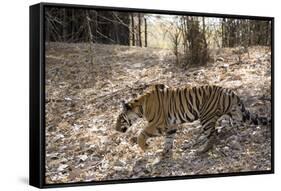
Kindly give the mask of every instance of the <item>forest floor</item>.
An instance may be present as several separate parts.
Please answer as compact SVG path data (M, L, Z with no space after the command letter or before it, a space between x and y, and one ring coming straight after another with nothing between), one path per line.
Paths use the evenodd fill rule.
M144 154L133 139L146 124L145 120L140 120L127 132L123 134L115 130L115 122L120 110L120 100L131 100L133 95L142 93L145 84L163 83L171 87L204 85L211 84L233 89L241 98L249 110L262 116L271 117L271 53L269 47L251 47L248 54L242 54L242 61L238 63L238 56L233 49L222 49L216 56L217 60L203 67L190 67L186 69L175 66L173 56L168 50L110 45L93 45L94 57L91 57L88 44L74 44L52 43L47 45L46 52L46 184L61 183L95 181L152 177L178 176L200 174L210 174L267 170L271 170L271 131L270 126L259 126L244 124L237 128L227 128L221 123L220 139L213 148L205 155L201 156L195 155L193 148L188 148L188 144L198 131L199 122L180 125L175 140L172 159L160 160L161 150L163 146L163 137L149 139L149 148ZM94 64L90 65L92 59Z

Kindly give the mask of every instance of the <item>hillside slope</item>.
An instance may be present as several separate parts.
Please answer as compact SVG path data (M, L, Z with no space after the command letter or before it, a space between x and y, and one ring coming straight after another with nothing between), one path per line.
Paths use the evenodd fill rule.
M95 45L92 57L87 44L68 44L52 43L47 45L46 60L46 180L48 184L55 183L123 179L144 177L177 176L197 174L208 174L264 170L269 170L271 166L271 135L270 126L258 126L242 125L238 129L222 128L220 135L220 139L213 149L203 156L196 156L193 149L189 147L189 143L198 131L199 122L181 125L177 134L174 150L173 159L163 161L159 160L163 142L163 137L152 138L149 142L150 147L146 154L142 152L133 139L147 123L140 119L127 133L122 134L114 130L115 121L120 111L120 100L131 100L134 94L142 94L144 84L162 83L174 87L212 84L233 89L245 102L247 108L260 115L270 117L271 110L271 59L270 50L265 47L250 47L250 57L243 53L241 64L237 60L237 56L232 49L224 49L217 55L219 59L205 67L196 67L184 69L175 67L173 63L173 55L167 50L109 45ZM90 65L92 59L95 65Z

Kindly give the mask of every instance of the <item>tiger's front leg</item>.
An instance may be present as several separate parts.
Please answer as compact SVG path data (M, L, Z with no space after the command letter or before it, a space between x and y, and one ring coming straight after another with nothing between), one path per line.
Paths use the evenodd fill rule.
M137 138L137 142L141 149L144 151L147 149L148 145L146 142L147 138L147 136L144 131L142 131Z
M172 152L174 141L175 136L177 131L177 129L173 128L169 130L166 133L164 147L162 154L162 158L168 158L172 157L173 153Z
M151 137L155 137L159 135L159 128L155 128L158 126L151 124L146 127L146 128L142 130L137 139L137 142L141 149L144 151L148 148L148 144L146 143L147 139Z

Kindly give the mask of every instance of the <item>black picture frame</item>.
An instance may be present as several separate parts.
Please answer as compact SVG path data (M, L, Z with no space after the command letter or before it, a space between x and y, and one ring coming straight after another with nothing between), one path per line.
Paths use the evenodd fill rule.
M29 112L30 118L29 141L29 184L39 188L46 188L90 185L124 183L158 181L183 179L202 178L249 175L268 174L274 173L274 93L274 17L251 16L247 15L234 15L228 14L206 13L161 10L143 9L131 8L109 7L81 5L48 3L41 3L30 6L30 16L30 74L30 95L29 99L30 107ZM271 30L271 52L271 64L272 68L271 73L271 94L272 98L271 107L272 114L271 133L271 169L264 171L257 171L233 173L210 174L202 175L175 176L171 177L145 178L118 180L91 182L64 183L60 184L46 184L45 181L45 82L44 84L45 76L45 36L44 27L45 29L44 16L46 7L76 8L83 9L93 9L107 11L119 11L149 13L170 14L211 17L226 18L250 19L271 21L272 25Z

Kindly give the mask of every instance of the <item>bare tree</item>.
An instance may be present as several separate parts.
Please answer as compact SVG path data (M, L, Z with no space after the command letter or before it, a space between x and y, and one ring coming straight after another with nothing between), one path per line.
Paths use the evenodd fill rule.
M85 18L88 30L89 48L89 58L90 62L89 65L90 63L89 76L88 74L90 83L92 85L96 84L95 83L95 81L93 73L94 71L94 56L95 54L93 42L94 42L94 38L91 27L91 22L90 24L91 19L89 15L89 10L86 10L85 13Z
M178 17L174 17L172 21L169 24L169 26L164 26L165 28L165 34L167 33L170 40L171 40L172 45L172 49L174 56L175 54L176 60L176 65L180 66L180 47L182 35L182 31L179 25L179 21L178 23L179 18Z
M135 46L135 24L134 19L134 15L132 12L131 17L131 28L132 34L131 32L132 40L132 45Z
M142 30L141 32L142 18L140 12L138 15L138 36L139 46L142 47Z
M205 31L203 32L200 28L199 21L198 17L186 16L182 16L180 20L183 39L184 52L185 58L185 66L192 65L204 65L207 63L208 59L208 49L205 36Z
M144 18L144 26L145 30L144 28L145 32L144 30L145 34L145 47L147 47L147 20L148 19Z

